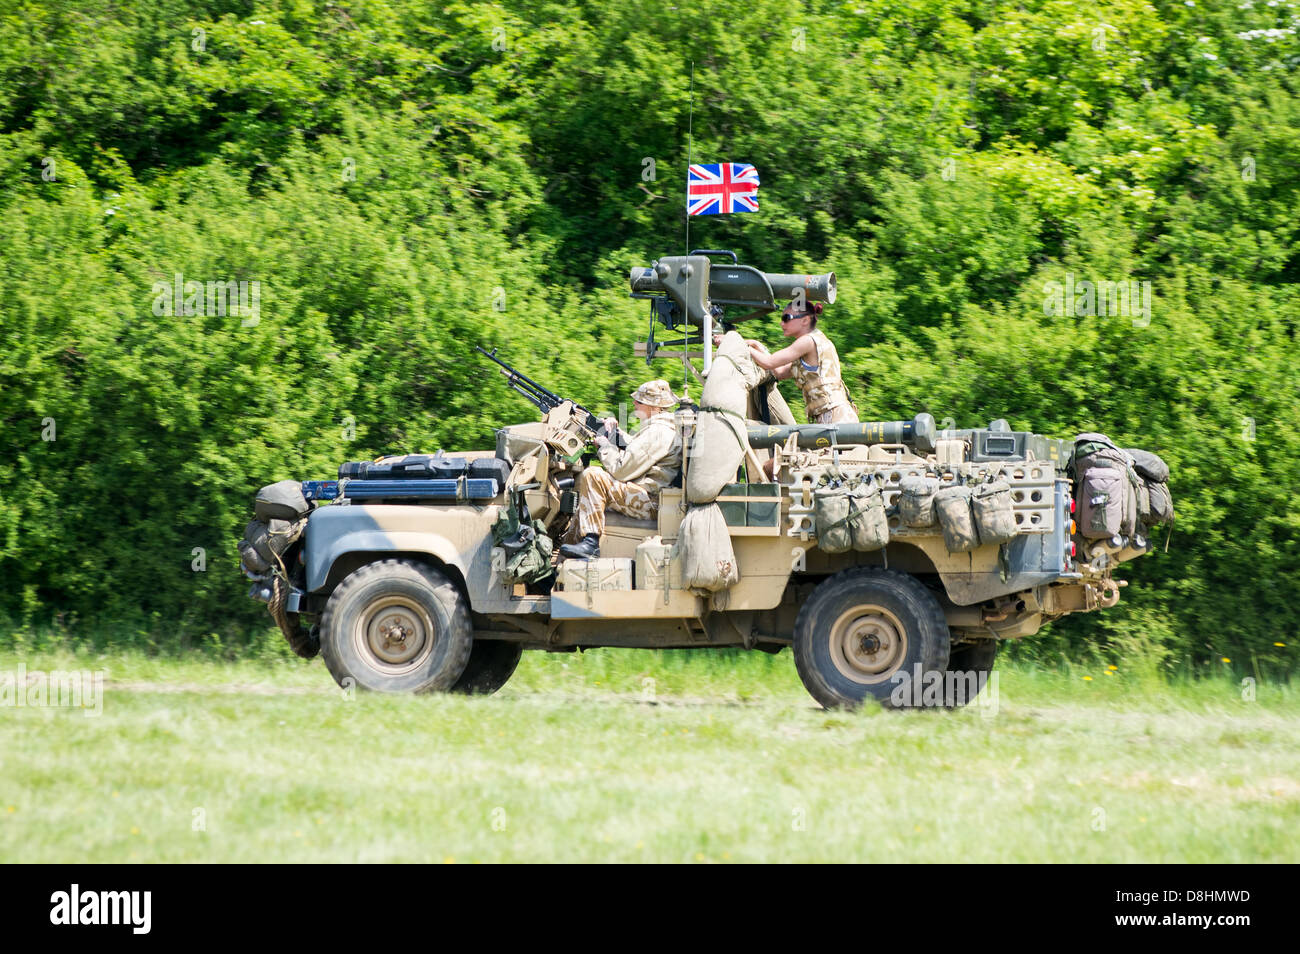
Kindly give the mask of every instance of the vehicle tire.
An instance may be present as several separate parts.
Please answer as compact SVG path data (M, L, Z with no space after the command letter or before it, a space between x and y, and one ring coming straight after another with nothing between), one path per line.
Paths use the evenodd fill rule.
M473 642L472 651L464 671L450 691L470 695L490 695L499 690L515 671L523 652L521 644L500 640L477 640Z
M801 608L796 619L793 647L797 672L810 694L826 708L854 707L871 698L888 707L915 705L910 683L919 664L921 676L935 671L941 679L948 661L950 635L942 609L933 594L915 578L902 572L871 567L855 567L835 574L819 584Z
M1000 639L988 638L951 648L947 669L948 673L975 673L975 681L973 686L969 679L956 678L945 681L946 705L950 707L962 707L972 702L983 688L992 669L1000 646Z
M352 686L383 692L427 692L451 690L464 671L473 646L471 617L466 599L456 585L440 570L412 560L389 559L363 566L344 579L328 599L321 621L321 657L338 684L345 688Z

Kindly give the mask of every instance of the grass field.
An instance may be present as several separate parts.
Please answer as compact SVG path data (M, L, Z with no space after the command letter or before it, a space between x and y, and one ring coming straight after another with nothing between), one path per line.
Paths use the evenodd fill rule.
M102 714L88 718L81 709L16 707L0 709L0 862L500 861L833 861L1294 862L1300 860L1300 695L1289 685L1259 684L1252 699L1228 676L1170 683L1101 667L1044 672L1022 664L1000 667L991 703L959 711L823 712L800 686L790 654L593 651L584 655L527 653L514 680L493 698L344 695L317 661L222 662L127 655L1 654L0 670L105 669Z

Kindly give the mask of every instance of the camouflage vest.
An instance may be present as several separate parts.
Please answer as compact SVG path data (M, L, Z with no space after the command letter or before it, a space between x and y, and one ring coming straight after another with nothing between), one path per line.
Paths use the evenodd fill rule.
M813 338L817 359L817 369L811 371L805 368L802 359L796 359L793 365L793 377L803 392L807 416L810 421L819 415L840 405L848 405L850 400L841 376L840 362L835 347L820 330L814 330L809 334Z

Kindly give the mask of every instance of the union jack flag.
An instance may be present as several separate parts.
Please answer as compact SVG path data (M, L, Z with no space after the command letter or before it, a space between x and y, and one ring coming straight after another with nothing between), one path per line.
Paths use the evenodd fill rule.
M733 163L695 164L689 166L688 181L688 216L758 211L757 190L760 184L757 171L751 164Z

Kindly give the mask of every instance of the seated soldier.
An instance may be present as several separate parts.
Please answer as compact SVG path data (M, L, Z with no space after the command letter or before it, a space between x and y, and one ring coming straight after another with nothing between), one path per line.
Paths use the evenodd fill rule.
M606 508L640 519L654 519L658 512L660 490L674 482L680 470L682 457L681 437L670 408L678 402L666 380L655 380L643 384L631 395L636 415L643 422L636 434L625 441L626 449L620 452L606 434L615 432L617 422L612 418L605 421L605 430L595 438L602 468L586 468L575 481L578 496L577 523L581 541L560 547L561 557L591 560L599 556L599 541L604 528L604 513Z

